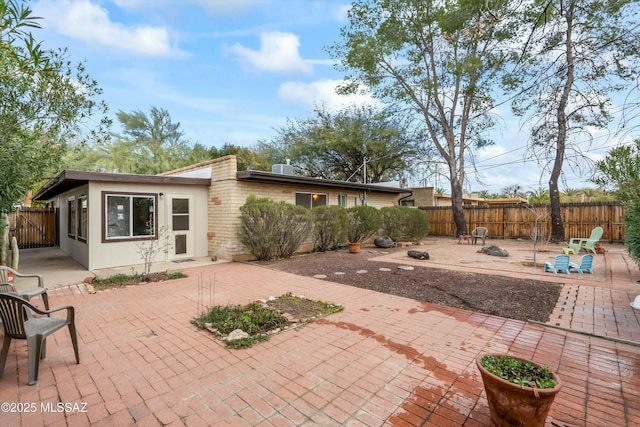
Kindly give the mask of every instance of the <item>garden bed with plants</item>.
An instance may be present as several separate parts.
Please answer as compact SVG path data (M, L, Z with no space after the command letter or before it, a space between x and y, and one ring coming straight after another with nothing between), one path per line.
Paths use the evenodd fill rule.
M161 282L169 280L173 280L187 277L187 275L181 272L156 272L158 273L140 274L118 274L104 278L96 278L90 283L95 291L113 288L118 288L150 283Z
M224 341L229 348L247 348L258 342L268 340L270 335L298 326L306 324L315 320L343 310L342 305L306 298L305 296L288 293L277 297L271 297L263 301L257 301L244 305L215 306L208 312L192 320L195 325L211 332Z

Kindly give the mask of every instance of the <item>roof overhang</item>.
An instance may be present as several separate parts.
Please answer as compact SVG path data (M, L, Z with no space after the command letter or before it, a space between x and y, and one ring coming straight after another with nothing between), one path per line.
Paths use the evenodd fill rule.
M375 192L399 194L404 193L410 193L411 190L394 187L388 187L383 185L367 184L344 181L330 180L315 178L273 173L251 170L237 172L236 177L238 181L245 182L296 185L311 187L320 187Z
M65 170L54 178L50 180L33 195L32 200L49 200L60 194L81 186L86 185L90 182L110 182L140 184L163 184L192 185L209 186L211 182L208 178L195 178L171 176L146 175L130 174L105 173L69 170Z

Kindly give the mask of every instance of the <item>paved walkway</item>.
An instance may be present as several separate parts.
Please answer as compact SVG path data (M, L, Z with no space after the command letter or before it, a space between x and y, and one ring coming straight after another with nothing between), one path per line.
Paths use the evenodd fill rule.
M547 245L537 250L535 266L533 263L532 242L511 240L490 240L487 244L496 244L508 250L509 258L490 257L483 253L478 253L479 246L469 245L458 245L450 239L434 238L425 245L413 249L429 251L430 260L424 261L409 258L404 251L378 256L379 251L372 251L373 259L382 261L478 273L504 275L517 278L532 279L562 284L561 297L547 325L578 332L625 341L640 343L640 311L634 309L629 305L640 292L640 287L636 283L640 278L640 269L630 258L623 244L605 244L605 255L595 255L593 267L594 274L577 274L574 269L570 275L544 273L543 266L545 262L552 262L559 250L559 246ZM582 254L571 255L571 261L579 265Z
M635 333L627 312L618 310L636 290L631 268L621 277L612 251L611 256L599 258L611 271L603 280L573 275L558 278L538 272L537 278L562 279L565 292L550 326L478 314L239 263L226 263L187 269L188 279L89 294L83 284L59 288L49 292L52 305L72 304L76 307L82 364L76 365L68 333L61 330L48 339L47 359L41 361L38 385L27 387L26 346L22 341L12 345L0 388L0 402L19 403L33 412L0 412L0 426L104 425L195 426L201 425L276 426L419 426L488 426L488 410L475 360L482 352L504 352L537 360L557 371L565 383L551 410L547 425L640 425L640 352ZM207 333L199 330L189 323L203 305L237 304L290 292L345 305L344 311L299 328L274 335L269 341L245 350L229 350ZM597 316L578 327L578 320L602 311L603 332ZM468 250L469 259L476 257L471 249L442 245L443 252ZM612 308L616 334L608 333L609 304ZM433 267L438 265L438 249L429 247ZM53 411L57 402L65 404L68 412ZM535 274L507 269L502 274Z

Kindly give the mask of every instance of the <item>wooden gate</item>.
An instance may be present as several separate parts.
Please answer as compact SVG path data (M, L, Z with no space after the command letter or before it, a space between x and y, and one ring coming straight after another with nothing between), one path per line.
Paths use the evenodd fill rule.
M23 207L8 216L11 237L15 235L20 249L48 247L56 246L59 244L58 235L58 222L57 218L58 214L57 209L53 208L27 208Z

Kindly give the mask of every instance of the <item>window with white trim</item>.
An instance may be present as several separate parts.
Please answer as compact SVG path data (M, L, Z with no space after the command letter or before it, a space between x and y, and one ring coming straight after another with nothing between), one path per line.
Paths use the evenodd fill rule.
M345 194L339 194L338 197L338 205L346 208L347 202L347 195Z
M296 205L303 206L309 209L319 206L323 206L327 205L327 194L309 193L295 193L296 201Z
M152 238L156 237L156 194L116 194L104 193L104 198L105 240L139 239Z

